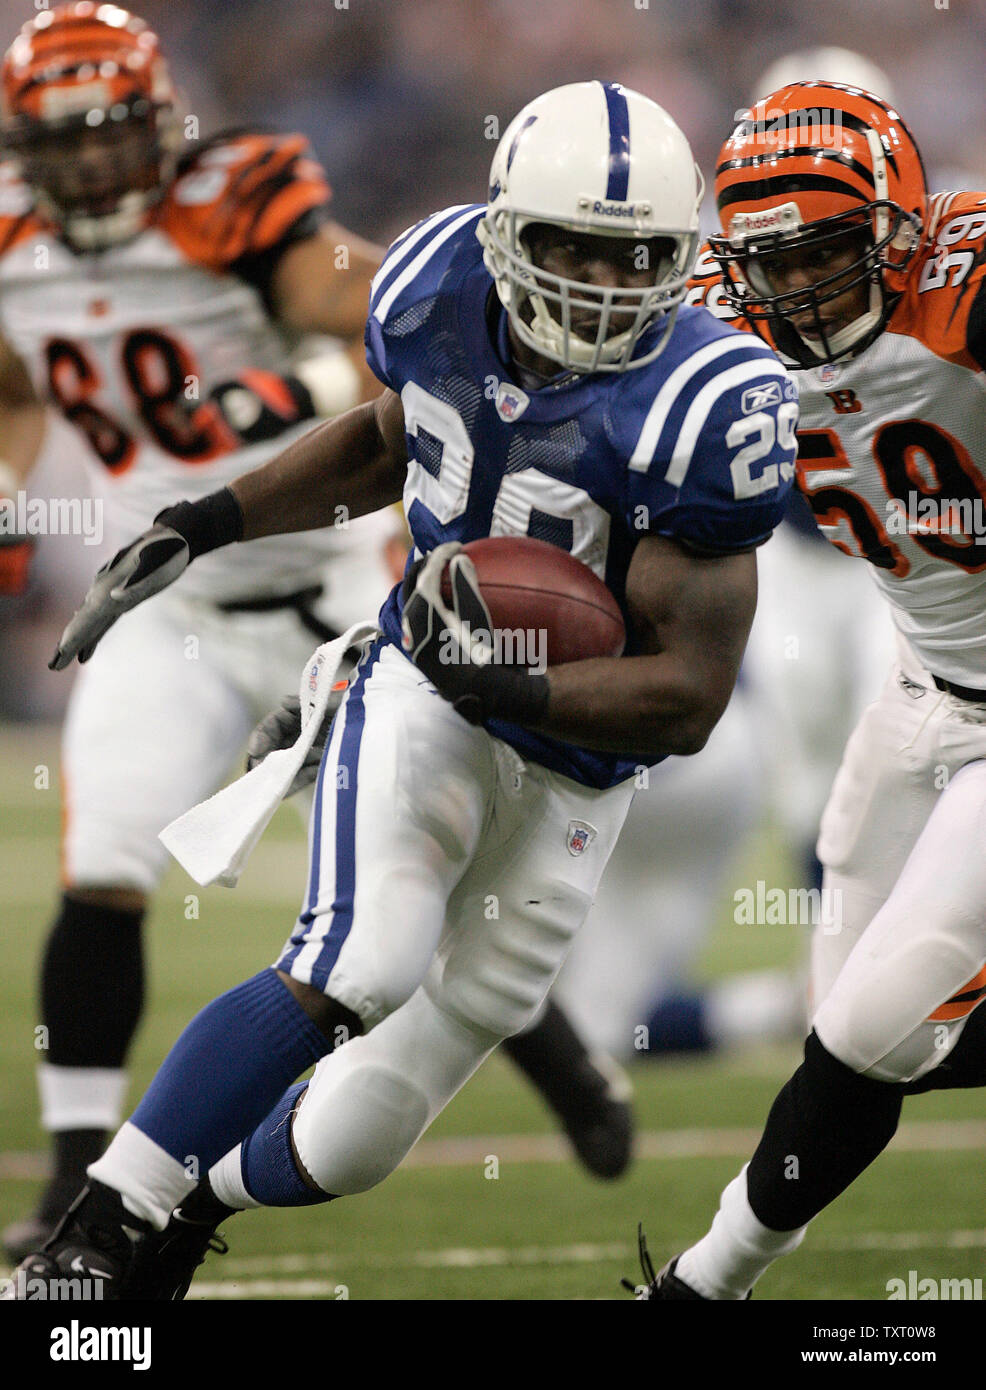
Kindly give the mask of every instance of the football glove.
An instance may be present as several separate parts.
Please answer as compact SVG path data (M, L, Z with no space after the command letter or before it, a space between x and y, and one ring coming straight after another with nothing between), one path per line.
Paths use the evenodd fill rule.
M235 378L220 383L211 390L206 404L217 411L240 445L250 445L276 439L286 430L304 421L316 418L317 413L311 392L300 378L257 369L248 369Z
M300 701L297 696L286 696L278 708L272 711L256 726L247 744L247 772L259 765L270 753L292 747L301 734L302 724ZM320 729L306 758L285 796L291 796L316 781L333 720L348 687L348 680L342 678L333 684L332 691Z
M157 524L128 546L123 548L99 570L81 606L65 628L49 666L52 670L63 670L77 656L80 664L88 660L101 639L120 616L171 584L186 568L190 558L189 547L184 537L167 525Z
M544 714L550 694L547 676L497 664L491 616L480 591L475 567L458 543L442 544L412 567L403 583L403 650L463 718L476 726L494 717L527 725L536 724ZM452 608L448 608L441 595L441 579L448 564Z
M183 501L160 512L149 530L118 552L98 573L81 606L63 633L48 668L62 671L77 655L81 664L90 658L99 641L120 616L173 583L194 558L242 538L243 516L237 499L228 487L191 503Z

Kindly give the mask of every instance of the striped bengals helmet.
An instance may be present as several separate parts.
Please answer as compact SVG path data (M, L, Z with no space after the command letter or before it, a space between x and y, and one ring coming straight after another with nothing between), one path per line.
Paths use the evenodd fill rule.
M766 322L775 345L801 367L809 367L863 350L883 329L903 288L926 219L927 189L921 156L904 122L888 103L862 89L832 82L812 81L786 85L759 101L732 133L719 154L715 192L724 233L709 240L723 271L727 302L756 325ZM868 285L867 309L849 323L833 326L819 310L858 285ZM779 293L769 272L785 259L810 268L810 283ZM813 326L809 339L794 329L789 319L812 312ZM837 266L835 273L824 273L829 259Z
M147 210L157 201L174 167L180 135L177 97L155 33L140 19L116 5L78 0L43 12L24 25L3 59L1 140L5 151L19 160L26 181L32 185L41 208L79 250L95 250L132 238L145 223ZM102 164L87 165L86 152L103 143Z

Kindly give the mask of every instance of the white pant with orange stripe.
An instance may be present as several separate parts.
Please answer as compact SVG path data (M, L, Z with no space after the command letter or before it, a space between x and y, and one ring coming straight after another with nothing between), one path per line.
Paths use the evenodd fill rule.
M899 642L899 659L879 699L865 711L849 742L822 821L818 852L824 867L830 920L817 928L813 948L814 1029L827 1049L855 1071L885 1081L911 1081L934 1069L954 1046L969 1014L986 994L986 706L940 692L905 643Z

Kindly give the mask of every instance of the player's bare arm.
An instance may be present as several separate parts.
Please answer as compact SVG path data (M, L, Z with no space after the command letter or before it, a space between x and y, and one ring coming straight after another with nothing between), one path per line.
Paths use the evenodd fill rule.
M756 606L756 561L754 552L718 557L697 556L673 541L656 536L643 539L635 551L627 577L627 604L644 654L616 659L597 659L548 668L549 697L545 717L536 727L553 736L603 751L660 755L695 753L702 748L725 709L736 680Z
M346 343L345 354L359 379L359 398L365 402L379 395L380 383L367 366L363 344L369 284L382 260L383 250L331 220L320 228L317 234L289 246L280 258L271 283L272 302L278 321L299 334L324 334Z
M44 409L35 394L28 372L18 355L0 338L0 499L13 496L25 482L37 459L44 436L45 424ZM10 533L0 530L0 596L15 596L23 592L27 585L33 540L16 532Z
M351 520L378 510L401 499L406 470L404 423L400 397L388 390L375 401L357 407L313 430L265 465L195 503L182 502L159 513L155 525L123 550L98 574L77 613L66 629L50 665L63 670L76 656L86 662L102 637L121 615L174 582L197 556L238 541L315 529L333 524L343 506Z
M383 259L383 250L332 220L320 227L318 233L287 248L280 258L271 283L272 300L279 320L300 333L323 333L337 338L362 340L367 310L367 286Z
M0 460L0 494L6 494L13 484L24 482L33 467L39 453L44 433L44 407L38 399L26 368L20 357L0 338L0 438L2 442L2 456Z
M402 495L407 459L403 412L399 395L388 389L378 398L316 428L265 465L237 479L230 489L240 506L243 518L242 540L332 525L341 505L353 519L398 501Z

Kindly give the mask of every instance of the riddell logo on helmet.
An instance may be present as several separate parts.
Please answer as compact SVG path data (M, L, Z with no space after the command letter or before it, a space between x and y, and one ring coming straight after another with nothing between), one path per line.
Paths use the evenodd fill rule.
M606 203L596 199L592 206L593 214L606 217L623 218L633 218L637 216L637 208L635 204Z
M775 229L784 225L786 220L782 212L778 208L762 213L748 213L745 220L745 229L749 231L755 230L760 231Z

